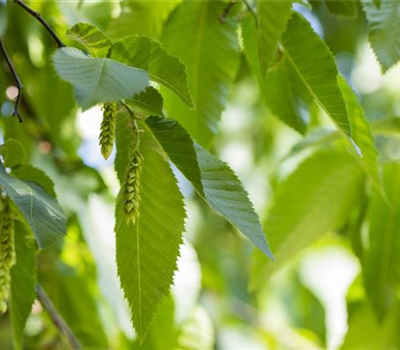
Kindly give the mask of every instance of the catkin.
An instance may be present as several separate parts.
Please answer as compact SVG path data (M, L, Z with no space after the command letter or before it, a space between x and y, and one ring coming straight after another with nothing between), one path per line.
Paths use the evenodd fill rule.
M101 125L99 140L100 145L102 154L105 159L109 158L112 152L113 148L115 133L116 106L116 102L112 102L108 103L105 103L102 108L103 112L103 119Z
M4 313L7 309L7 302L10 291L10 273L11 267L16 263L16 257L14 241L14 221L9 199L6 197L1 196L0 201L0 313Z
M124 183L124 188L123 192L124 200L124 205L127 223L131 222L135 225L139 217L140 190L139 188L140 182L142 156L139 150L137 148L133 153L131 160L129 164Z

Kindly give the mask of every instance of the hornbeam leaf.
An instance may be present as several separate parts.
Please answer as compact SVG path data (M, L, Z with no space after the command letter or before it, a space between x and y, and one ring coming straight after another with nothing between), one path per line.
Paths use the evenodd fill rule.
M14 348L18 350L22 349L23 332L25 327L26 322L31 312L32 306L35 300L36 295L35 291L36 281L36 267L37 263L36 256L36 248L33 236L27 232L21 223L17 222L15 226L15 237L16 263L11 270L11 282L10 305L10 314L12 329L12 336Z
M246 192L237 176L226 163L213 156L200 146L194 143L187 132L179 123L174 120L156 117L152 117L145 120L152 132L172 161L184 175L194 186L199 194L214 210L220 214L235 226L246 236L266 255L272 259L273 257L269 247L258 216L255 212Z
M291 9L293 1L289 0L285 0L281 1L277 0L273 1L266 1L262 0L258 2L258 11L259 43L259 52L262 77L265 77L272 59L277 49L277 44L286 28L286 25L292 13Z
M184 228L185 213L183 199L172 171L168 163L155 147L155 142L147 132L141 136L140 150L143 156L142 169L140 178L139 193L141 198L139 204L139 218L136 224L127 223L122 195L118 195L116 211L117 264L121 285L131 310L133 324L140 340L144 338L154 314L164 297L168 295L169 289L172 284ZM130 122L126 119L119 121L119 136L123 130L127 134L125 138L120 138L117 145L118 153L121 149L125 155L130 145L131 128L120 128ZM122 175L125 171L127 157L124 162L116 162L117 172Z
M369 27L369 40L384 73L385 72L400 60L400 23L399 19L400 15L400 1L386 1L382 1L378 7L373 1L362 1L364 11L365 11Z
M133 35L115 42L113 46L111 57L116 60L124 63L147 71L151 79L161 84L173 92L190 108L195 108L189 90L187 81L186 68L179 59L168 54L159 42L147 37Z
M180 58L186 66L189 80L189 84L196 110L190 110L176 97L165 91L164 95L165 108L168 115L173 116L187 129L196 141L205 146L209 146L217 127L220 117L228 98L229 88L235 77L239 64L240 53L237 35L237 22L228 17L222 24L219 18L224 11L226 3L218 1L201 1L189 2L185 1L179 5L171 15L165 25L162 37L162 43L170 53Z
M54 241L64 235L66 231L66 219L64 214L56 199L52 197L40 186L34 182L34 179L30 179L30 181L18 179L8 174L2 165L0 165L0 185L18 208L28 223L32 230L40 248L45 248Z
M135 68L129 66L108 58L94 58L75 48L68 47L57 50L53 57L54 64L57 71L61 78L70 83L75 87L76 97L80 105L86 110L97 103L131 98L137 93L145 89L148 85L148 75L145 71Z
M381 189L381 185L379 177L377 155L377 151L375 147L373 138L370 126L367 120L363 109L358 100L356 95L343 76L338 76L338 82L340 87L346 104L352 132L352 138L357 147L363 165L367 173L371 178L377 188Z
M330 151L321 151L307 159L281 184L275 197L274 203L265 222L266 232L269 238L270 244L275 254L276 260L273 264L266 262L260 254L256 254L251 285L253 289L268 275L279 268L289 259L313 242L331 230L337 229L345 220L351 209L359 199L364 181L363 171L354 158L344 152Z
M88 51L93 57L106 57L109 50L112 44L111 40L106 36L98 29L94 26L90 24L86 23L76 23L72 28L68 30L67 35L71 38L82 44Z
M356 1L352 0L326 0L325 2L330 13L333 15L350 19L354 19L357 18L358 14L357 5Z
M374 192L371 199L369 225L369 245L364 257L365 268L363 270L366 286L367 293L372 301L372 304L380 319L395 305L400 275L398 267L400 263L400 258L398 254L400 247L400 188L398 180L400 175L400 166L397 162L385 166L383 170L383 180L390 207L378 191Z
M346 106L337 82L338 70L334 59L326 44L323 41L313 30L311 26L301 15L294 13L289 22L287 29L282 38L282 43L285 56L288 62L297 73L310 93L318 104L346 135L351 137L351 131Z

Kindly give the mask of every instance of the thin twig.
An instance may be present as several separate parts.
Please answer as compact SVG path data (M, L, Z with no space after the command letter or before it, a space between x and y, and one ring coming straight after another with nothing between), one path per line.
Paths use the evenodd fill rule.
M220 22L223 23L225 22L230 12L234 5L238 3L237 0L233 0L227 4L224 10L224 11L220 16Z
M36 294L38 299L42 306L47 312L55 325L66 338L73 349L76 350L82 349L81 345L79 341L74 334L68 325L61 316L55 308L51 301L43 289L40 285L36 285Z
M19 112L19 105L21 97L23 86L20 79L8 54L2 39L0 37L0 49L3 56L5 60L14 79L17 89L18 89L18 93L15 99L14 106L13 116L17 117L20 123L22 123L22 119Z
M32 16L38 20L46 29L52 37L56 43L59 48L67 46L61 41L61 40L50 25L44 20L40 14L32 9L21 0L13 0L14 2L20 6L27 12Z

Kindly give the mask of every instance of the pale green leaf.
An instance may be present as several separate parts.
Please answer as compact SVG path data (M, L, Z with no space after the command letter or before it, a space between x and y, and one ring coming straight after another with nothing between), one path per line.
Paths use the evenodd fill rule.
M258 2L257 12L258 16L259 40L259 52L261 71L263 77L266 77L270 64L277 49L277 44L286 28L287 23L291 16L292 12L291 10L293 1L287 0L279 1L281 0L267 1L262 0Z
M76 23L72 28L68 30L67 35L71 38L80 43L87 49L91 56L96 57L106 57L110 48L112 44L111 40L104 35L101 31L94 26L90 24L86 23Z
M26 154L20 142L14 139L8 139L5 143L0 146L0 153L3 158L3 162L5 167L12 168L24 163L26 160Z
M170 53L180 58L186 66L189 80L189 84L196 110L192 111L187 108L174 96L166 92L164 93L166 111L168 115L178 120L190 133L196 141L205 146L209 145L216 130L221 114L226 104L230 85L234 80L239 64L239 47L237 37L237 23L228 17L222 24L219 18L224 11L226 4L218 1L197 1L195 2L184 2L177 7L165 25L162 37L162 43Z
M132 97L137 93L145 89L148 85L148 75L145 71L135 68L129 66L108 58L94 58L77 49L68 47L57 50L53 57L55 67L60 77L72 84L75 87L76 97L80 105L85 109L101 102L115 101Z
M329 11L331 14L336 16L350 19L354 19L357 18L358 14L357 3L355 0L326 0L325 2Z
M10 305L10 314L12 329L12 337L15 350L22 350L23 333L27 319L31 312L32 306L35 300L36 270L37 261L36 256L36 248L33 236L30 233L26 232L24 227L21 223L17 222L15 226L15 237L16 263L11 270L11 282Z
M382 1L378 7L372 0L362 1L362 2L369 26L369 40L380 64L384 72L396 64L400 58L400 23L399 19L400 15L400 1L390 1L386 0Z
M254 273L252 277L252 287L255 288L261 280L265 280L265 276L276 270L303 249L329 231L337 229L346 219L351 209L358 201L364 181L363 170L353 158L343 152L331 151L321 151L306 159L279 187L274 199L274 203L265 222L266 232L275 255L275 263L268 263L259 253L256 257Z
M121 195L117 199L116 216L117 264L121 285L131 310L132 316L132 321L139 338L143 340L155 312L164 298L169 293L169 289L172 284L184 228L185 213L183 199L172 171L165 159L155 148L155 145L147 131L141 138L140 150L143 156L139 193L141 198L139 204L139 218L137 224L127 223ZM117 151L122 150L124 156L130 147L129 134L133 134L131 129L124 127L119 134L125 130L127 136L118 140ZM125 158L125 162L116 162L116 168L119 174L124 174L128 158ZM127 124L127 120L120 120L120 128Z
M0 185L18 208L30 226L34 234L40 248L44 248L57 239L62 237L66 231L66 218L61 208L55 199L48 194L42 187L34 183L34 179L30 179L30 181L20 180L8 174L2 165L0 165Z
M177 167L193 185L199 194L214 210L220 214L235 226L257 246L263 253L272 258L272 254L270 250L258 216L255 212L246 192L237 176L226 163L220 160L192 141L187 131L174 120L154 117L146 119L146 122L150 129L172 161Z
M365 267L363 271L368 294L377 313L382 319L385 314L394 304L397 299L397 288L399 284L400 272L399 268L400 258L398 253L400 248L400 184L398 180L400 175L400 163L394 163L385 165L383 172L383 178L384 186L390 206L387 203L382 197L379 192L374 192L371 197L369 224L369 243L368 248L364 255L364 259Z
M334 59L326 44L323 41L313 30L310 24L300 14L293 14L286 31L282 38L282 43L285 56L288 62L297 73L312 96L317 103L327 114L332 120L346 135L351 136L351 132L345 103L337 82L338 70Z
M194 107L192 99L189 90L187 81L186 68L179 59L167 53L159 42L147 37L132 35L114 43L111 56L115 60L122 62L128 65L148 71L149 77L156 82L161 84L177 95L190 108Z
M343 76L338 76L338 82L344 99L346 104L350 123L352 132L352 139L355 144L363 165L367 173L373 181L378 188L381 188L378 170L377 152L375 146L370 126L365 116L364 110L360 104L356 95Z

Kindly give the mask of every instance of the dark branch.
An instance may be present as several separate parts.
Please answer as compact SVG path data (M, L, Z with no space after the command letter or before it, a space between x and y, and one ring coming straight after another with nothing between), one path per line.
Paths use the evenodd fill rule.
M55 308L51 301L43 289L40 285L36 285L36 295L42 306L47 312L55 325L66 338L73 349L76 350L82 349L81 345L79 341L74 334L70 328Z
M7 52L4 44L2 39L0 37L0 49L3 56L5 60L14 79L18 92L14 103L14 107L13 116L15 116L18 118L19 122L23 122L19 112L19 105L21 97L22 91L23 86L19 77Z
M227 4L225 8L223 13L221 14L220 18L220 22L224 23L226 20L231 10L236 3L237 5L237 0L233 0Z
M14 2L20 6L27 12L32 16L38 20L46 29L52 37L56 43L59 48L67 46L61 41L61 40L50 25L42 18L40 14L35 11L25 4L23 0L13 0Z

